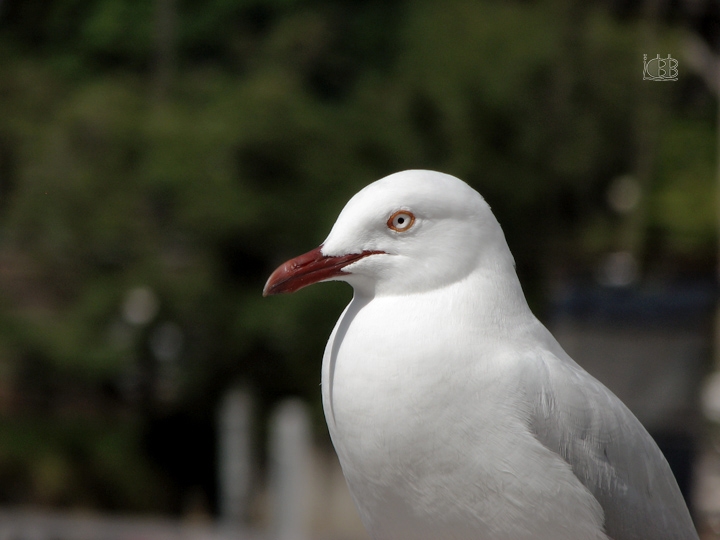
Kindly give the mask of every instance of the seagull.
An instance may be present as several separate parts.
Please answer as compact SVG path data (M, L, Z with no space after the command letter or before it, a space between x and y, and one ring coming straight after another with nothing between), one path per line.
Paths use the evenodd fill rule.
M434 171L412 170L392 174L365 187L346 204L323 245L280 266L266 281L264 296L292 292L317 282L339 280L351 284L355 295L338 320L325 349L322 370L322 400L328 428L350 490L364 525L374 540L698 540L698 536L675 479L659 448L637 419L618 398L571 359L528 307L502 229L482 196L458 178Z

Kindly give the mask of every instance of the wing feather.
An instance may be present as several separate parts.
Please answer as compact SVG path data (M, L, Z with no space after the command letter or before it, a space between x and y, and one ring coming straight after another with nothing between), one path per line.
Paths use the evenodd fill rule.
M676 481L665 458L652 438L638 420L616 396L568 357L562 359L554 355L542 362L542 373L534 372L533 381L526 381L532 406L530 428L541 443L549 449L559 454L571 465L573 472L602 505L605 517L605 532L613 540L697 540L698 536Z

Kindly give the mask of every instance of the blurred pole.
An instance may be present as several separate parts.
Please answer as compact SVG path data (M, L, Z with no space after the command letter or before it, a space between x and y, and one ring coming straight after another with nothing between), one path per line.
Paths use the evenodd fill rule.
M713 89L716 96L716 141L717 145L716 182L716 203L718 234L718 242L717 279L720 284L720 57L710 52L710 65L712 66L710 78L714 86L711 86L711 92ZM715 319L716 326L715 329L715 371L720 370L720 301L717 307Z
M269 448L270 452L270 484L272 501L271 514L271 539L276 540L308 540L308 495L310 480L311 439L309 415L304 404L298 400L287 400L279 405L271 420Z
M171 84L175 67L175 59L176 15L176 0L156 0L155 43L155 61L154 90L155 98L159 101L164 100Z
M716 97L716 142L717 146L716 181L716 192L715 196L717 217L718 241L717 279L720 284L720 58L699 36L689 35L686 39L684 45L684 56L690 68L703 79L708 88ZM715 320L715 371L720 370L720 304L718 304Z
M218 464L219 508L221 521L235 525L243 524L248 519L252 482L251 427L252 402L248 390L236 388L228 391L223 400L219 412L219 449Z
M710 522L710 526L714 529L713 523L718 510L716 486L720 483L720 460L718 432L720 393L720 302L718 302L715 313L713 358L714 364L712 371L706 378L702 392L701 402L705 416L713 421L713 428L708 432L706 450L701 457L699 468L704 473L697 476L698 507L702 508L706 520ZM689 34L684 41L684 58L689 68L702 78L707 87L716 98L716 180L715 193L718 240L718 249L716 273L716 280L720 284L720 58L699 35Z

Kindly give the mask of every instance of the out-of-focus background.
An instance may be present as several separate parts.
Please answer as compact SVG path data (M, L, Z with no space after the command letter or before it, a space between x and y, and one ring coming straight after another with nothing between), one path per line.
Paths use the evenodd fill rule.
M319 374L324 341L352 291L344 284L322 284L285 297L261 298L262 285L276 264L319 245L348 197L373 180L406 168L433 168L464 178L485 196L503 226L530 304L575 358L623 398L654 435L672 464L704 538L720 538L720 376L714 376L718 262L718 99L720 91L720 5L714 0L366 0L0 0L0 538L194 538L365 539L327 436L320 403Z

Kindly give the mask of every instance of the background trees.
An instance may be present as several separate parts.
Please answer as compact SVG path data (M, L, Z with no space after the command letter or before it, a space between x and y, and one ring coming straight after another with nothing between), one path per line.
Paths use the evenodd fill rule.
M633 257L642 283L712 276L716 252L714 103L700 77L683 68L682 45L686 32L696 31L716 45L718 18L711 2L650 6L637 2L537 1L533 2L411 1L328 2L305 0L52 0L0 2L0 484L0 502L27 501L120 508L181 510L187 493L198 487L212 505L212 424L219 396L228 386L242 382L254 388L262 411L281 396L301 395L320 413L318 389L320 354L331 327L351 292L338 283L310 289L284 299L262 300L262 283L275 265L320 243L348 196L374 179L405 168L434 168L462 177L484 194L503 224L531 302L542 312L548 283L558 279L593 279L608 253L627 252ZM642 81L642 54L680 57L681 80L665 84ZM193 456L174 453L186 440L207 441Z

